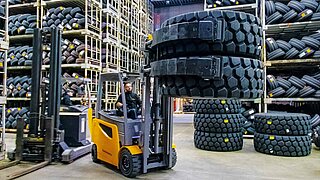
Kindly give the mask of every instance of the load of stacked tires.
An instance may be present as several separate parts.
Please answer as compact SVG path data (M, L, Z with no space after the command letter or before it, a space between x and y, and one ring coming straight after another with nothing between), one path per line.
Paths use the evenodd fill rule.
M234 151L241 150L243 145L243 136L242 132L243 120L243 116L239 113L241 108L241 103L239 100L231 99L214 99L206 100L196 99L193 101L196 113L194 116L194 126L195 130L194 135L194 141L195 147L203 150L214 151Z
M261 153L279 156L296 157L310 155L312 147L312 142L310 134L311 132L310 116L305 114L291 113L266 113L264 114L256 114L254 124L256 131L254 135L254 147L256 151Z
M305 97L314 98L319 98L320 96L320 73L315 73L317 74L309 75L298 76L291 75L293 76L287 76L283 77L279 76L277 78L272 75L267 75L267 81L268 95L270 98L289 97L287 98L296 97L307 98Z
M21 76L9 77L7 80L7 97L30 97L31 93L31 77L26 75L27 76Z
M299 1L295 0L291 0L289 1L284 1L278 2L270 1L266 1L265 6L266 4L266 24L287 23L300 22L312 20L310 21L316 21L320 20L320 10L319 1L313 0L303 0Z
M37 15L27 14L16 14L18 15L13 15L9 17L8 21L9 33L10 36L16 35L33 34L33 29L37 27Z
M203 11L184 14L170 18L163 23L160 29L154 32L152 42L149 48L153 53L150 54L151 75L159 78L159 82L162 87L162 94L174 97L190 97L195 98L199 97L211 99L194 100L194 106L196 113L194 119L195 132L194 135L194 143L196 147L204 150L217 151L233 151L242 149L243 141L242 130L243 118L240 112L241 105L237 98L258 98L262 96L263 92L263 65L260 60L262 37L262 32L260 19L250 14L242 12L226 11Z
M320 56L320 33L315 33L310 35L301 37L302 38L292 38L287 40L283 39L279 39L275 40L274 38L266 38L267 56L267 60L274 60L295 59L317 58L319 58Z

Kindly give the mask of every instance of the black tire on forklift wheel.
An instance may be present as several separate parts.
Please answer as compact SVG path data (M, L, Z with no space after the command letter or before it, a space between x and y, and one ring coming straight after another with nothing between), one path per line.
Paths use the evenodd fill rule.
M172 166L171 167L167 167L164 169L169 169L173 168L176 164L177 160L177 154L175 148L172 148Z
M137 175L141 174L142 166L142 162L141 155L132 155L128 149L124 149L120 151L119 158L119 168L122 174L127 177L132 178L136 177Z
M97 156L98 152L97 153L97 148L96 144L93 144L92 147L91 153L92 161L96 163L100 163L100 161Z

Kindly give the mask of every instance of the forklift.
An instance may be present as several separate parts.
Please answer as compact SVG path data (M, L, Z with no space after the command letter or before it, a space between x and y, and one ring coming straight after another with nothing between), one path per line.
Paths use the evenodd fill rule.
M97 103L95 111L95 118L89 120L89 127L93 145L91 150L92 160L97 163L102 161L112 165L119 169L124 176L132 178L142 173L146 173L152 169L170 169L176 165L177 157L175 146L172 141L173 137L173 100L171 97L160 95L159 78L150 76L150 66L147 65L142 69L140 74L121 72L113 72L101 73L99 79L97 99ZM128 117L126 104L125 91L123 86L124 82L135 82L138 78L141 82L142 86L142 104L141 115L136 118L132 118ZM117 116L114 110L107 110L102 108L103 94L103 88L107 82L116 82L120 87L122 96L123 112L123 116ZM150 101L151 97L151 85L153 82L153 91L152 102Z
M62 87L61 81L71 81L75 78L61 78L61 49L62 33L59 28L54 27L48 30L43 30L38 28L34 29L33 44L32 82L31 87L30 119L29 130L26 138L23 133L24 123L22 119L17 119L17 126L16 149L7 153L10 160L24 161L45 162L44 164L48 164L52 161L60 161L66 163L71 163L76 159L91 152L91 142L86 139L86 124L88 120L88 114L93 113L90 107L80 105L76 106L60 107L60 102ZM50 62L49 79L42 76L42 52L45 45L51 44L50 49L51 53ZM85 77L84 79L77 78L77 80L88 81Z

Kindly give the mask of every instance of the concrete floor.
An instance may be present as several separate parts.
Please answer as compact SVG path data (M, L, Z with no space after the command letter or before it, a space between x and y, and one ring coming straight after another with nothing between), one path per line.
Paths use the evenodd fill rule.
M178 161L175 167L170 170L161 170L141 175L136 179L178 179L191 180L195 179L202 180L221 179L225 180L232 179L302 179L320 179L320 151L313 148L312 154L306 157L293 158L272 156L255 152L253 145L252 139L245 139L243 150L235 152L213 152L196 149L193 144L193 134L192 115L175 115L174 134L174 141L177 147ZM126 179L115 169L103 164L96 164L91 161L90 155L88 155L68 165L60 164L51 165L18 179L24 180L45 179L110 179L114 180L119 179ZM18 169L22 169L23 164L18 167L12 168L5 171L0 171L0 179L5 179L5 176Z

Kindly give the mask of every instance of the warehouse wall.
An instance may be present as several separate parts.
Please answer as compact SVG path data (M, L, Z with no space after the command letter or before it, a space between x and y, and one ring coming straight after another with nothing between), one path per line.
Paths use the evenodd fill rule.
M204 9L204 5L203 3L199 3L199 4L186 5L180 6L173 6L169 7L155 8L154 13L154 28L155 30L159 28L160 28L160 26L165 20L169 18L177 15L194 11L199 11Z

